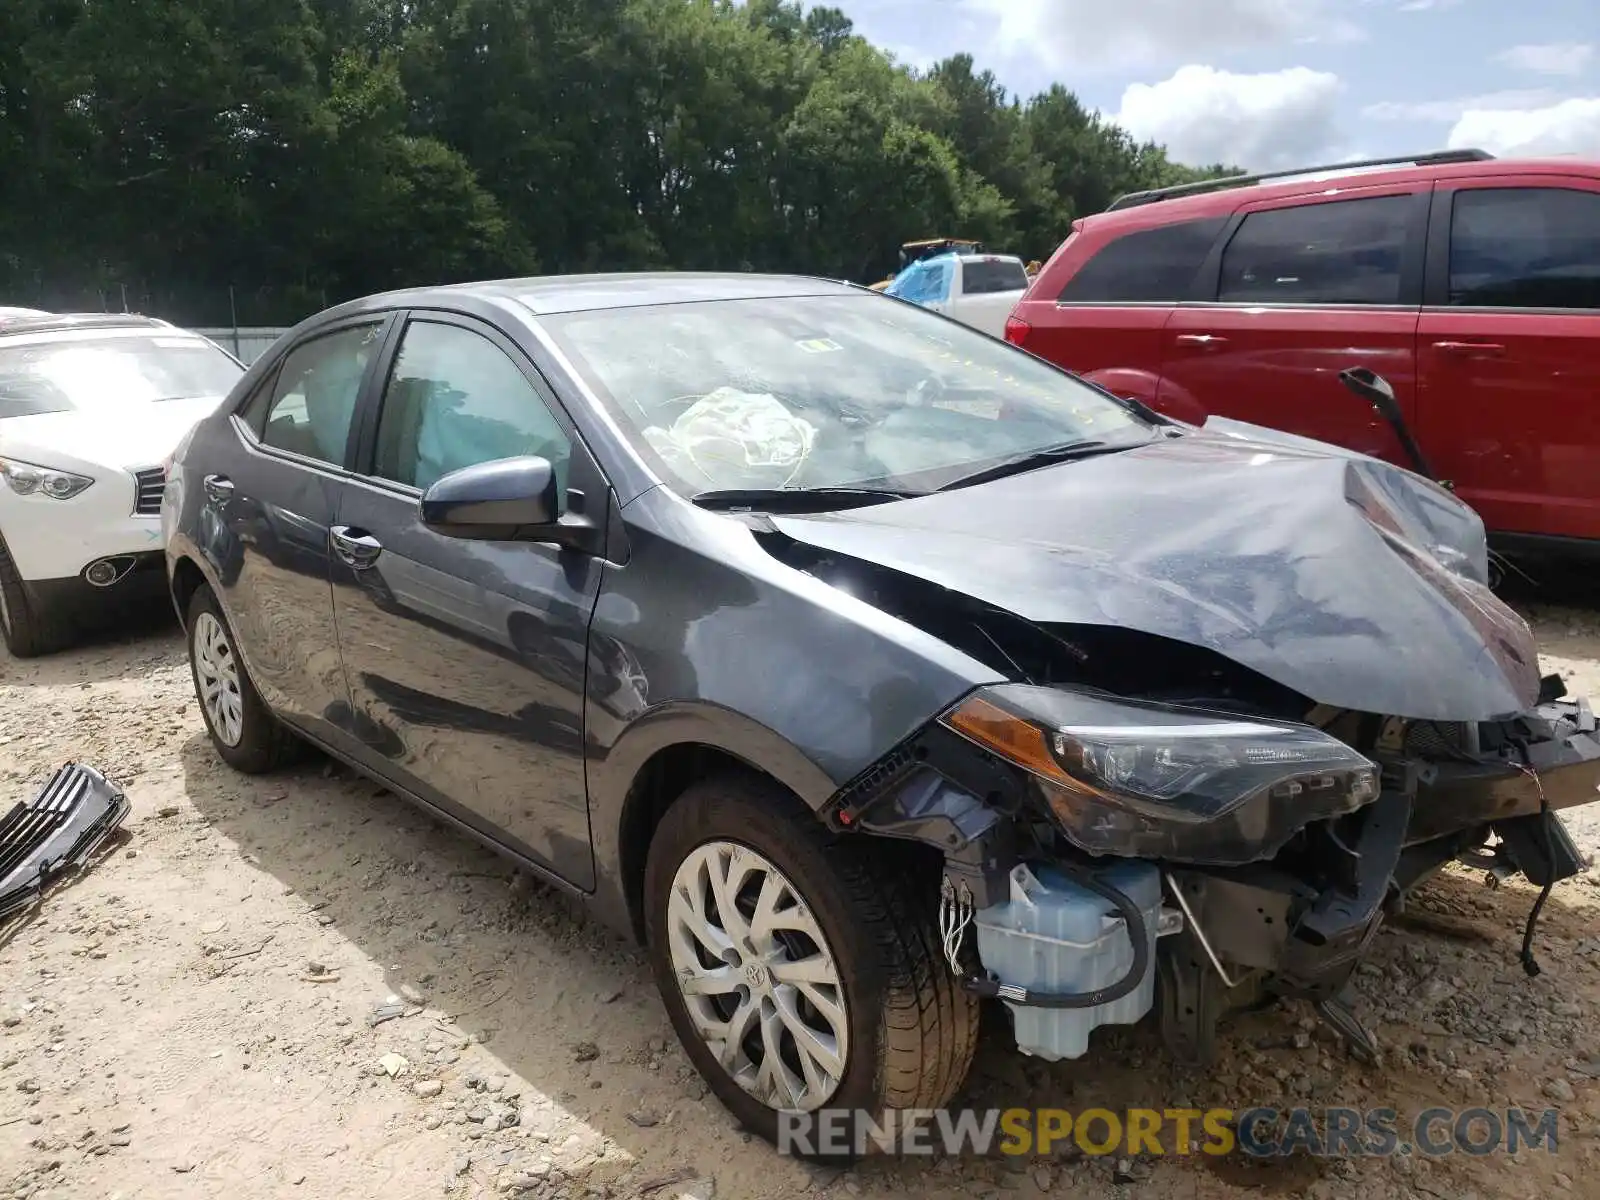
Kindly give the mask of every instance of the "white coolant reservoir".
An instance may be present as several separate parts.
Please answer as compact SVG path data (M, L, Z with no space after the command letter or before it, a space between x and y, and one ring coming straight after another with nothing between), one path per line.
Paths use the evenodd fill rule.
M1104 898L1072 882L1066 875L1048 865L1018 865L1010 874L1010 900L974 913L981 964L1003 983L1038 993L1080 993L1108 987L1123 979L1133 964L1133 949L1126 922ZM1052 1062L1085 1054L1090 1032L1101 1025L1137 1023L1153 1007L1155 947L1161 915L1161 881L1155 865L1131 860L1095 869L1096 879L1124 893L1142 912L1149 952L1147 968L1137 987L1119 1000L1089 1009L1056 1009L1008 1004L1019 1050Z

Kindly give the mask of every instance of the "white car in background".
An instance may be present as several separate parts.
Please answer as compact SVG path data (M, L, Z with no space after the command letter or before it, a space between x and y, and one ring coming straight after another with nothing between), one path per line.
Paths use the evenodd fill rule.
M999 339L1003 337L1006 320L1025 292L1030 282L1023 261L1016 256L954 252L927 258L906 267L885 289L885 294L925 306Z
M164 581L160 510L165 481L163 464L186 432L217 405L245 371L238 361L208 339L151 318L122 315L45 315L0 323L0 632L13 656L30 657L66 646L85 614L127 601L136 593L162 594Z

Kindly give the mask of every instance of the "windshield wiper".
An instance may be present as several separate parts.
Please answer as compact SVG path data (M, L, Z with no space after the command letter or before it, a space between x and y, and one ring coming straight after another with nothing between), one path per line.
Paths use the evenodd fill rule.
M1131 449L1145 442L1110 441L1086 439L1022 453L1000 461L978 471L959 477L936 490L942 492L979 484L1050 465Z
M911 498L925 493L900 490L844 486L834 487L756 489L720 489L701 492L690 498L697 506L716 511L736 511L740 510L798 512L836 510Z

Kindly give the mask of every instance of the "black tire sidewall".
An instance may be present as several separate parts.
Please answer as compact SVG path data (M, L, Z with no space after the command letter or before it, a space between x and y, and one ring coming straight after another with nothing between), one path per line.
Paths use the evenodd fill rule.
M4 590L9 622L0 619L0 639L15 658L34 658L64 647L71 639L71 625L64 614L41 613L34 596L17 568L4 539L0 536L0 589Z
M769 860L786 876L818 922L838 969L849 1025L849 1046L844 1077L824 1107L862 1109L877 1115L882 1107L885 967L883 953L863 927L829 857L856 850L838 843L809 812L797 820L781 815L797 802L760 779L729 777L694 785L674 804L659 825L649 851L644 895L648 952L655 980L679 1040L713 1092L745 1127L772 1143L778 1139L778 1113L749 1094L726 1072L698 1032L677 983L664 933L673 877L679 865L696 847L720 841L742 845Z
M5 569L10 565L8 559L0 565L0 589L4 590L5 613L0 616L0 636L9 651L16 657L26 657L32 654L31 621L30 603L22 587L14 585L9 577L11 572ZM0 545L0 556L5 554L4 548Z

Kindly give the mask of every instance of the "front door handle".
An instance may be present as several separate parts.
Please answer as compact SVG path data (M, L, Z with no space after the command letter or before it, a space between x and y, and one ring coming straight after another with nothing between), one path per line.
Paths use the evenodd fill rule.
M347 564L357 570L367 569L373 566L382 552L381 542L363 530L344 526L333 526L330 531L331 540L336 554Z
M204 477L202 482L205 493L212 502L222 504L231 499L234 493L234 485L228 477L216 474L211 474Z
M1203 350L1212 349L1219 349L1228 345L1228 339L1223 336L1199 333L1185 333L1176 336L1175 341L1176 345L1199 348Z
M1441 341L1433 343L1434 348L1444 354L1463 357L1480 358L1502 356L1505 352L1505 346L1497 343L1458 341Z

